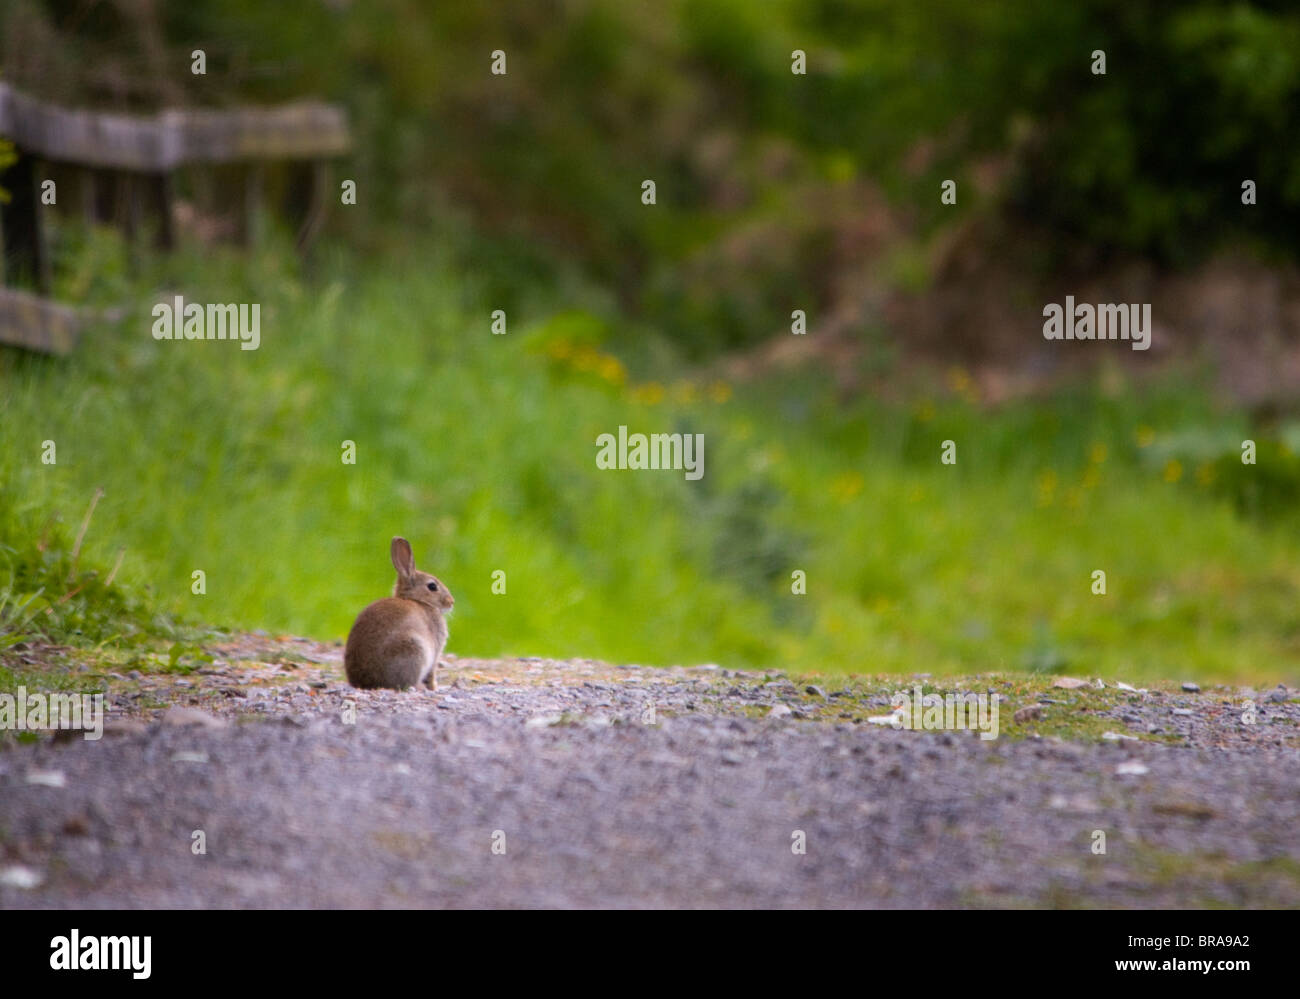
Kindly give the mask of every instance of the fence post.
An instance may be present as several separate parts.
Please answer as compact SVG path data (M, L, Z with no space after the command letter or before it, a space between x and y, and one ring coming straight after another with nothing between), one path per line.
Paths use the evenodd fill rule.
M155 237L156 246L163 250L171 250L175 244L172 208L174 187L171 172L163 171L150 176L147 184L153 211L157 218L158 228Z
M1 183L10 192L11 200L2 210L4 237L4 273L8 283L30 282L42 293L47 293L51 284L50 263L41 222L41 209L39 185L35 158L23 149L17 149L18 159L5 173Z

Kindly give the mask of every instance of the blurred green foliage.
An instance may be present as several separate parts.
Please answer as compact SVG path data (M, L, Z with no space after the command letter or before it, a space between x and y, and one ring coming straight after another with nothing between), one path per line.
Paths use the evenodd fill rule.
M88 66L121 65L125 77L169 81L159 94L201 103L290 100L314 92L349 106L359 141L347 171L360 182L361 208L339 221L354 244L393 238L393 223L440 228L459 210L494 241L483 261L511 277L498 289L509 309L522 272L554 276L558 261L575 263L694 355L757 341L775 332L793 307L828 309L836 292L826 276L855 252L847 219L868 210L871 189L885 190L922 232L954 216L937 199L942 178L960 181L959 214L979 202L973 175L990 158L998 164L997 206L1023 224L1041 227L1064 258L1131 251L1182 264L1234 238L1292 256L1300 223L1300 8L1282 0L1190 0L1176 4L1099 0L1047 3L1036 0L665 0L661 3L590 0L343 3L266 4L263 0L193 0L160 4L157 25L119 5L19 0L6 24L10 57L24 34L38 44L56 31L83 44L43 45L40 86L73 88ZM208 76L189 75L189 52L199 46L208 53ZM657 180L658 205L641 204L640 183ZM1258 206L1241 206L1241 182L1258 184ZM790 73L795 48L807 52L807 75ZM496 49L507 54L507 75L488 72ZM1090 72L1095 48L1106 51L1106 75ZM82 84L81 98L103 101L105 88Z
M401 532L458 597L450 650L460 655L543 654L650 663L695 662L853 672L960 672L1024 668L1110 676L1295 681L1300 639L1300 539L1293 508L1243 518L1237 497L1206 473L1249 437L1260 441L1261 465L1295 470L1288 437L1216 408L1187 376L1143 386L1091 383L987 410L958 395L893 402L840 399L813 373L742 384L691 375L670 355L633 373L607 349L611 318L563 299L536 300L530 315L503 337L490 333L493 301L455 248L426 240L403 262L327 252L308 281L289 248L274 242L251 257L193 247L149 265L129 286L140 311L67 360L0 350L0 630L104 639L146 631L176 640L172 619L342 638L358 610L392 586L385 541ZM247 353L231 342L159 343L147 336L149 289L184 287L187 299L262 303L262 348ZM633 431L704 433L705 478L688 483L680 472L600 471L594 440L623 423ZM69 548L95 488L103 488L75 575ZM110 244L84 243L117 288ZM36 592L68 618L28 614L27 597ZM43 439L58 441L58 465L38 461ZM1091 572L1106 569L1108 595L1091 595ZM936 460L946 439L958 442L955 467ZM206 571L207 594L190 593L193 569ZM102 585L121 548L127 552L112 588ZM793 571L806 572L807 595L791 592ZM357 442L357 464L340 461L345 440ZM507 572L507 593L490 590L495 569ZM57 605L79 580L86 588Z
M1088 380L1052 395L980 410L959 391L911 400L846 399L810 372L736 385L689 363L787 330L791 308L830 309L886 207L901 206L910 239L892 241L884 281L917 290L928 281L925 236L962 214L987 209L1052 234L1046 266L1128 250L1177 263L1239 238L1291 255L1300 199L1297 11L1286 3L829 0L540 0L536 4L213 0L146 5L14 0L0 21L5 76L55 98L136 108L177 100L208 105L326 96L350 107L358 142L343 174L358 180L359 205L337 211L309 278L279 233L253 254L188 245L172 258L131 261L117 237L54 220L57 297L76 302L139 303L140 313L65 361L0 350L0 629L102 640L146 631L178 638L171 617L342 637L358 609L392 585L385 540L403 532L457 594L453 653L530 653L864 672L1062 670L1134 678L1164 676L1295 681L1300 652L1300 471L1293 431L1216 409L1192 378L1117 388ZM145 334L152 295L183 290L188 300L262 303L262 349L155 342ZM598 471L593 441L621 425L706 434L706 478ZM74 566L72 530L98 486L106 489ZM937 199L945 177L962 184L956 214ZM990 162L1000 184L985 202L974 180ZM1257 439L1260 465L1240 465L1240 440ZM59 465L41 465L36 444L58 440ZM1240 206L1240 181L1258 182L1260 206ZM188 74L191 49L208 52L208 76ZM945 439L959 442L956 467L936 461ZM1090 594L1094 569L1108 571L1108 596ZM208 572L207 596L189 593L194 568ZM658 181L658 205L640 203L643 179ZM792 50L807 51L808 75L790 74ZM494 49L507 52L507 76L488 72ZM1107 76L1089 72L1095 48L1107 51ZM807 571L808 595L790 593L793 570ZM508 571L507 595L490 593L495 568ZM357 466L340 463L342 441L357 442ZM507 336L489 332L497 309L509 313ZM127 553L113 587L103 585L121 546Z
M0 650L35 637L56 637L61 640L95 642L174 634L174 620L150 608L138 589L112 585L110 565L83 562L70 525L35 495L20 499L10 491L18 479L11 466L20 457L11 451L0 456L0 479L6 490L0 506ZM93 491L84 497L88 505L92 502Z
M1288 423L1265 431L1256 438L1247 438L1222 425L1192 427L1169 435L1147 450L1147 466L1160 470L1169 481L1186 480L1231 500L1243 515L1264 520L1287 519L1300 505L1300 424ZM1248 439L1254 448L1247 449Z

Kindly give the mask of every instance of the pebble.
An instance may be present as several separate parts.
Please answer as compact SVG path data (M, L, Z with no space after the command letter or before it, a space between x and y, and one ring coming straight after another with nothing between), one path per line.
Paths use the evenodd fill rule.
M1079 813L1087 813L1099 811L1100 807L1096 802L1084 795L1078 794L1071 797L1058 793L1052 795L1049 801L1049 807L1055 810Z
M1185 692L1192 693L1199 693L1201 689L1198 684L1191 682L1185 682L1181 685L1181 689Z
M904 716L903 712L899 711L889 715L875 716L868 717L867 721L872 724L881 725L888 725L896 727L900 727Z
M26 782L30 784L55 788L62 788L66 786L66 778L63 771L52 771L30 770L26 777Z
M43 875L31 868L21 865L13 865L0 870L0 885L8 886L30 891L40 886L44 880Z
M772 706L767 717L774 718L781 718L791 716L793 712L791 708L783 704L779 704Z

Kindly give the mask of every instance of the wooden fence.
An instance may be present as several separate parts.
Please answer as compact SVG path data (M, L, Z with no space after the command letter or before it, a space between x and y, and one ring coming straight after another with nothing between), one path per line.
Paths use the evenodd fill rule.
M88 218L121 217L128 236L133 237L146 213L156 219L158 244L165 249L173 245L173 174L179 167L241 165L243 204L241 231L251 238L253 218L260 209L261 177L259 163L282 160L303 165L296 198L304 208L297 242L304 247L319 228L329 201L327 160L349 152L351 141L346 114L337 106L307 101L277 107L222 110L168 110L150 116L69 109L43 101L0 81L0 135L16 146L19 160L0 177L0 184L10 192L11 203L0 208L0 235L4 249L0 281L8 283L10 275L26 276L37 293L49 294L51 267L42 218L41 184L50 165L62 171L73 168L80 177L81 200ZM0 341L38 350L64 354L75 345L82 327L105 317L12 288L0 287ZM105 211L105 202L125 206L122 212Z

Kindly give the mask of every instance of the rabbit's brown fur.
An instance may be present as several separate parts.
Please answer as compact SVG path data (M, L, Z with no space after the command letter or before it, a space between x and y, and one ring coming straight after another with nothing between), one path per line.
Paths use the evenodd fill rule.
M448 639L448 629L444 615L453 609L454 598L440 580L430 574L416 570L412 550L405 538L394 537L389 551L398 576L392 596L370 603L358 616L349 634L345 648L344 665L348 680L354 687L406 689L422 682L437 690L437 666Z

